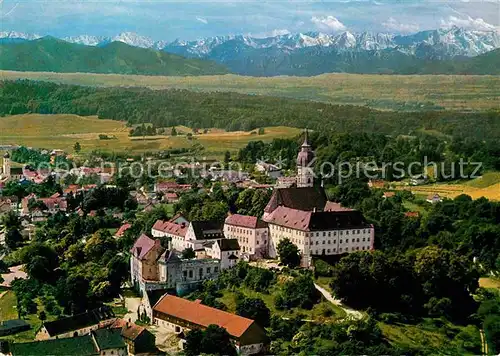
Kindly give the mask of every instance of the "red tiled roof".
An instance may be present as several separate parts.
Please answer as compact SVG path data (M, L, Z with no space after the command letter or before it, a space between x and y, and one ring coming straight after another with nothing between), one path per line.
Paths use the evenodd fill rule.
M186 224L182 225L178 224L168 221L157 220L153 226L152 228L155 230L174 235L184 237L186 234L188 229L188 225Z
M167 192L165 195L166 198L169 199L178 199L178 195L175 193L173 193Z
M419 217L420 213L419 215L419 212L405 212L405 217Z
M194 302L171 295L165 295L157 302L153 308L154 311L160 312L174 317L203 327L207 327L212 324L225 328L229 334L236 338L241 337L245 332L255 321L249 319L213 308Z
M266 220L267 222L294 229L306 231L308 230L309 223L311 216L311 211L306 211L293 209L281 206L278 206Z
M126 223L120 227L116 233L115 236L119 237L123 236L124 232L130 228L132 224Z
M342 204L339 203L328 201L327 202L325 206L324 211L352 211L354 210L340 205Z
M395 196L395 192L385 192L384 191L383 196L387 198Z
M316 231L340 229L347 229L367 227L368 225L360 212L355 210L339 211L331 211L319 212L298 210L279 206L265 220L269 223L297 230L306 231Z
M131 322L127 322L126 320L122 319L116 319L110 326L111 329L120 328L121 330L121 335L125 338L129 340L135 340L146 328Z
M160 240L154 240L150 238L146 235L142 234L136 241L130 251L133 255L139 259L143 259L148 252L157 244L159 245Z
M257 217L238 214L232 214L225 219L225 224L230 225L249 228L263 228L267 227L267 223L257 218Z

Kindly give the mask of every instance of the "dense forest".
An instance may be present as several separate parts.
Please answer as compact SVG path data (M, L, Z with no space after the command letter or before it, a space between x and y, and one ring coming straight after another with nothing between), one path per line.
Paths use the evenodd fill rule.
M93 47L70 43L50 37L45 37L37 40L18 43L0 43L0 68L6 70L29 71L62 72L109 73L126 74L167 75L203 75L224 74L229 73L224 66L208 60L189 59L173 54L147 49L135 47L119 42L113 42L102 47Z
M500 137L500 112L494 111L479 113L464 113L448 111L404 112L378 111L364 107L330 104L290 99L232 93L202 93L183 90L152 90L141 88L97 88L21 80L17 81L4 81L0 83L0 115L11 115L29 113L54 114L59 113L86 115L97 115L101 118L126 121L131 124L151 123L158 127L168 127L178 125L184 125L194 128L222 128L230 131L241 130L247 131L270 125L282 125L340 132L366 132L388 134L411 134L419 129L432 130L458 137L473 137L481 139L495 139Z

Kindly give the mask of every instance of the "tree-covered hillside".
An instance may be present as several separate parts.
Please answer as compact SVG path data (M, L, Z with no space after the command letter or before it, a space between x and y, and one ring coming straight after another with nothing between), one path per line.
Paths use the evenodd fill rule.
M203 75L224 74L228 72L224 66L207 60L189 59L169 53L135 47L119 42L114 42L102 47L93 47L70 43L50 37L45 37L37 40L18 43L0 43L0 68L7 70L30 71L65 72L114 73L121 74L172 75Z
M389 134L409 134L419 129L431 130L458 137L500 138L500 111L494 111L479 113L464 113L448 111L412 112L400 112L380 111L358 106L338 105L290 99L219 92L209 93L192 92L184 90L152 90L140 88L97 88L28 81L0 81L0 115L10 115L28 113L38 113L45 114L68 113L82 115L97 115L101 118L126 121L131 124L144 123L152 123L159 127L184 125L195 128L206 128L215 127L230 130L250 130L260 127L274 125L305 127L315 130L331 129L337 132L367 132Z

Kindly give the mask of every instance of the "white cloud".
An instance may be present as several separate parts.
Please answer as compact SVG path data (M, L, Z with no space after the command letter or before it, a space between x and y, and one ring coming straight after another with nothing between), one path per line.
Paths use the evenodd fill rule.
M255 38L264 38L273 37L290 34L291 33L289 30L285 29L273 29L275 30L265 32L251 33L247 33L248 36Z
M316 25L317 28L323 31L334 32L346 30L346 26L336 18L334 16L330 15L329 16L323 17L318 17L314 16L311 18L311 22Z
M449 28L455 26L471 30L490 31L499 30L499 28L485 21L481 18L473 18L467 15L467 16L461 18L454 16L450 16L446 19L441 19L441 27Z
M196 20L204 24L208 24L208 20L202 17L196 17Z
M277 36L290 34L290 31L286 29L275 29L271 32L271 36L273 37Z
M399 22L391 16L388 20L382 23L382 26L386 29L390 31L406 33L416 32L420 29L419 25L410 23L403 23Z

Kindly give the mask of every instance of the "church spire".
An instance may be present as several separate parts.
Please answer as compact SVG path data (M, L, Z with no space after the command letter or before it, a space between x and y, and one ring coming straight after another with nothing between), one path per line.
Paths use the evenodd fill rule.
M304 143L303 141L302 147L308 147L310 146L308 142L308 129L306 128L304 132Z
M308 142L308 131L306 128L304 137L304 141L298 154L297 159L297 187L312 187L313 185L314 176L311 165L312 165L314 158L314 153L311 147Z

